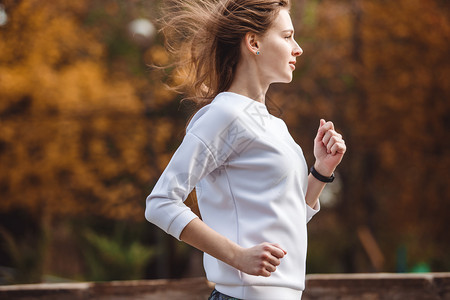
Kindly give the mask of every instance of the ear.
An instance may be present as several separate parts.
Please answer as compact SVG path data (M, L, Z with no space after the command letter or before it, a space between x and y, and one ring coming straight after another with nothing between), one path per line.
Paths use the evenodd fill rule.
M251 53L256 54L256 53L259 49L259 38L257 34L255 33L249 32L245 35L244 39L244 43L246 47Z

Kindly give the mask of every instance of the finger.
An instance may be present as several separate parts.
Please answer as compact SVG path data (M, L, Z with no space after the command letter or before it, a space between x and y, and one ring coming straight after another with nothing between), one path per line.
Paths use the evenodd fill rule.
M271 255L266 258L268 259L266 259L269 264L273 266L277 266L280 265L281 262L280 259L272 255Z
M264 268L260 270L257 274L258 275L266 277L269 277L271 274L269 271Z
M270 270L276 270L276 268L274 269L274 266L270 267L269 268L269 264L267 264L267 267L263 262L260 267L256 273L256 275L264 276L265 277L269 277L271 275L271 271Z
M322 139L322 141L323 145L328 148L326 149L329 150L329 148L327 147L332 137L333 136L333 132L330 130L328 131L327 131Z
M325 131L321 130L321 129L325 123L326 123L324 119L322 119L321 118L320 123L316 136L315 141L318 142L322 139L325 133Z
M280 245L276 243L272 243L272 245L280 249L284 252L284 255L288 254L287 253L287 251L283 249Z
M323 140L322 139L326 133L326 132L330 130L334 130L334 124L330 121L327 122L323 124L323 125L319 127L318 132L316 136L316 140L317 142L321 140Z
M283 258L284 256L287 252L280 247L279 245L273 244L269 244L267 249L264 249L270 252L270 254L277 258Z
M341 141L343 142L338 142L333 145L331 149L332 156L333 155L335 155L337 153L344 154L346 151L346 147L345 142Z
M331 150L334 144L335 144L342 141L342 137L337 133L334 131L329 131L330 135L330 137L327 143L325 144L327 149L327 152L331 153L332 152Z
M265 268L264 266L265 270L266 270L271 273L276 271L276 266L268 263L266 263Z
M320 129L322 130L329 131L327 130L332 130L336 129L334 127L334 123L330 121L326 122L323 126L322 125Z
M337 153L341 153L341 154L345 153L346 149L346 147L345 142L341 141L343 142L338 142L333 145L331 149L331 151L333 155Z
M330 121L328 122L326 122L328 123L324 125L328 125L330 130L335 130L334 123Z
M265 267L267 263L268 264L271 264L275 262L274 258L275 259L278 259L272 255L270 251L271 250L266 249L262 249L264 250L260 255L260 259L261 267Z

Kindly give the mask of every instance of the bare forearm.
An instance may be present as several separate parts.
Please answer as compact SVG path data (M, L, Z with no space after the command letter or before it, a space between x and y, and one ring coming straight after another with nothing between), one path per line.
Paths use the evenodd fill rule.
M280 245L266 242L249 248L244 248L222 235L212 229L200 219L196 218L191 221L184 229L180 235L180 239L194 247L228 264L233 267L251 275L270 276L270 274L276 270L276 266L280 265L280 259L286 255L286 251L282 249Z
M320 181L315 178L310 174L308 177L308 185L307 192L305 198L307 205L314 209L317 205L318 199L324 188L326 184Z
M198 249L234 267L235 267L235 258L240 250L241 247L232 241L212 229L202 221L197 218L193 220L185 227L180 236L181 240Z
M322 182L317 179L311 174L309 174L308 179L308 187L307 192L305 198L306 198L306 202L311 208L315 208L316 204L317 206L318 199L324 188L326 184L326 183ZM334 169L327 168L322 166L316 162L314 166L314 167L318 173L326 177L330 177L333 173Z

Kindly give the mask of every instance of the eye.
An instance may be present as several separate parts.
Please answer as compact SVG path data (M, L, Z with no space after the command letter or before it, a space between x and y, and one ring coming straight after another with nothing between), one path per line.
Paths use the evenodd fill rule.
M291 35L287 36L284 38L289 39L293 36Z

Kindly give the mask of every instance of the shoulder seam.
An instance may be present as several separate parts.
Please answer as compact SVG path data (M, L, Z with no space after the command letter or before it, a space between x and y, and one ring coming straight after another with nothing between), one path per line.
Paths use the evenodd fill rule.
M187 132L186 135L190 134L191 135L193 136L201 142L205 147L211 155L213 159L216 166L216 167L220 167L219 166L217 162L217 160L214 154L211 150L209 146L198 136L195 134L191 132Z

